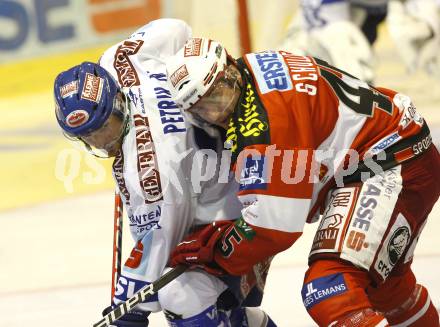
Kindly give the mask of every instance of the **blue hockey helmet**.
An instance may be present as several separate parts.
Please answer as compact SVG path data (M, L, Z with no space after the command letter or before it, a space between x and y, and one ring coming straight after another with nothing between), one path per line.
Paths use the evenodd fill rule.
M100 128L115 110L120 111L121 108L115 108L116 98L119 92L118 86L112 76L106 70L96 63L88 62L83 63L59 74L55 79L54 88L57 121L67 136L74 138L80 138Z

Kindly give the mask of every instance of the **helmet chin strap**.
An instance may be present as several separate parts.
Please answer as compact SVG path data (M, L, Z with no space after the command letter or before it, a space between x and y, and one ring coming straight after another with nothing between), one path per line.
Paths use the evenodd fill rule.
M86 149L88 153L98 158L105 159L110 158L110 157L107 151L103 149L100 149L101 152L102 150L103 155L101 155L94 150L93 149L89 144L80 138L78 139L82 142Z

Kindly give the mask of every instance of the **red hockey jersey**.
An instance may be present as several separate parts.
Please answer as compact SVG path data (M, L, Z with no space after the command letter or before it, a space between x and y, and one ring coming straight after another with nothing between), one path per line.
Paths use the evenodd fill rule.
M280 50L249 54L238 60L238 67L243 77L243 90L227 131L227 138L232 148L232 165L240 184L239 197L243 204L242 219L229 229L222 239L220 248L215 257L216 262L231 274L241 274L248 271L254 264L290 247L302 233L304 223L316 220L328 190L345 182L359 180L363 170L376 173L396 165L420 154L430 146L431 140L427 126L408 97L391 90L374 87L316 58L294 55Z

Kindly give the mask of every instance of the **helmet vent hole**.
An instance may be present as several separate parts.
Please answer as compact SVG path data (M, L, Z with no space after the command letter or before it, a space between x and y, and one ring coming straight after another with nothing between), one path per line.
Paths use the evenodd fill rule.
M212 66L209 73L208 74L205 78L204 80L204 84L207 85L211 82L214 76L216 71L217 71L217 62L212 65Z
M180 91L184 86L190 82L190 80L188 80L184 82L179 86L178 90Z

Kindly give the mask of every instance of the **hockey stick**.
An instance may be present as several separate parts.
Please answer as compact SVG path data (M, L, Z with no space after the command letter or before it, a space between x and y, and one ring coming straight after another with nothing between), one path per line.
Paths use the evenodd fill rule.
M183 273L188 267L184 265L179 265L169 271L151 284L147 285L134 294L134 296L121 303L115 307L112 311L107 314L98 322L93 325L93 327L108 327L114 322L122 317L129 311L135 307L138 304L146 300L151 296L155 294L163 287Z
M112 274L111 297L111 302L115 294L116 285L118 281L121 271L121 265L122 243L123 215L123 209L122 200L120 196L118 191L116 189L115 193L114 214L114 223L113 246Z

